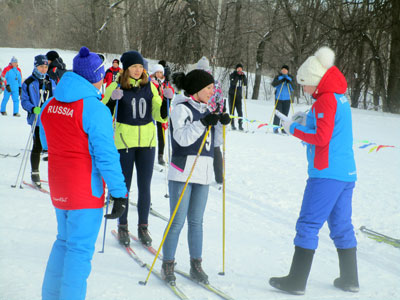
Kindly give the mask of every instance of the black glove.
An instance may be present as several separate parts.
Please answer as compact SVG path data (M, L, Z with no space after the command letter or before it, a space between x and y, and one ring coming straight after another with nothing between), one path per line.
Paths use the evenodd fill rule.
M11 89L10 85L6 85L6 90L10 93L11 93Z
M160 110L161 118L165 119L166 118L168 117L168 109L167 100L163 100L165 101L162 101L162 104Z
M223 125L229 125L231 122L231 118L229 114L227 113L223 113L221 114L220 115L220 123Z
M206 115L204 118L200 119L201 122L204 126L209 127L207 126L212 126L216 125L220 118L219 119L219 115L211 113L211 114Z
M22 92L22 88L20 86L19 88L19 96L21 96Z
M125 210L127 206L127 203L128 199L126 198L113 198L111 195L110 198L112 198L114 202L113 207L111 214L106 214L104 217L107 219L115 219L121 217Z

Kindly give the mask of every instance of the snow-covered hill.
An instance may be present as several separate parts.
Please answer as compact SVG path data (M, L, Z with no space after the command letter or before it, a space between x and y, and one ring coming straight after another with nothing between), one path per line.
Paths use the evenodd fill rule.
M305 149L298 140L292 137L266 133L266 128L257 129L258 123L249 124L250 134L228 131L226 157L226 253L225 276L217 275L222 269L222 194L217 189L211 188L204 221L204 267L212 283L228 293L235 299L295 299L268 286L269 276L287 275L292 258L294 230L307 177ZM315 256L304 299L400 299L400 249L376 242L364 236L358 229L362 225L400 239L400 115L357 110L353 110L354 148L358 172L358 177L353 199L353 222L357 232L360 287L359 294L350 294L335 289L332 284L339 272L336 250L330 239L327 225L321 230L319 247ZM0 293L0 300L32 300L41 298L41 285L47 260L56 232L56 220L49 196L29 188L15 190L10 187L15 181L29 131L24 111L21 118L0 116L0 153L21 154L18 158L0 158ZM116 228L116 221L108 221L105 253L96 253L101 250L103 226L97 242L87 293L87 300L176 299L175 295L158 279L152 275L146 287L139 285L137 281L146 279L147 271L136 264L117 243L109 231ZM12 55L17 55L25 77L29 75L33 66L33 56L48 50L0 48L0 64L5 67ZM168 216L168 200L164 196L166 189L165 174L154 171L152 185L152 198L153 208ZM272 101L247 101L248 118L269 122L273 108ZM177 282L191 299L219 299L218 297L178 276ZM186 236L184 231L180 239L177 254L178 266L184 270L190 270ZM166 223L160 219L150 216L150 228L154 247L158 248ZM369 153L370 147L361 149L361 141L368 141L381 145L393 145L397 148L385 148ZM153 257L140 247L131 245L147 263L152 263ZM129 215L130 229L135 232L137 219L134 206ZM70 69L74 52L60 52ZM47 179L47 163L42 161L40 168L42 178ZM308 109L306 106L294 106L295 111ZM135 184L132 184L132 198L136 197ZM29 180L29 162L24 179ZM156 268L160 269L161 264L157 261Z

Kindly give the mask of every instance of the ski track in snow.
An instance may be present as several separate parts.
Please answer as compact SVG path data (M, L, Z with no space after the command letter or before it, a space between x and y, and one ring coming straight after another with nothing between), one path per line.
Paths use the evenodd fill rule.
M222 271L222 192L211 187L204 220L203 266L212 283L236 299L293 299L297 297L282 293L269 286L268 279L272 276L285 276L289 270L294 248L293 243L296 222L307 178L307 166L305 148L298 139L288 136L266 133L267 128L258 129L256 124L249 124L250 134L227 130L226 171L226 233L225 276L218 276L218 272ZM357 294L345 293L333 287L332 282L339 274L337 254L326 225L321 229L319 246L315 255L304 299L400 299L400 249L371 240L358 230L361 225L400 239L400 148L386 148L374 153L368 153L368 149L359 149L360 143L355 142L354 147L358 176L353 198L353 220L358 242L358 259L360 290ZM0 212L0 300L40 299L42 282L47 260L56 232L55 214L48 195L29 189L12 189L22 157L20 149L24 148L29 134L29 127L26 123L26 114L21 108L22 118L0 117L0 153L21 154L18 158L0 158L0 199L3 208ZM100 231L92 264L92 273L88 279L87 300L178 299L159 279L152 275L146 287L140 286L137 281L146 279L147 270L138 266L118 244L109 231L116 228L116 221L110 220L107 226L105 253L97 253L102 248L103 226ZM353 132L355 141L366 140L380 144L400 146L400 115L353 109ZM18 57L25 78L31 73L33 56L48 50L0 48L0 66L4 68L12 54ZM153 208L165 215L169 215L169 201L165 196L165 172L153 172L152 197ZM247 101L247 109L250 119L269 121L273 108L272 101ZM177 276L177 283L191 299L219 299L219 297L194 284L181 276ZM187 230L185 225L180 237L176 258L179 268L189 272L189 258L187 246ZM150 231L152 235L154 248L158 249L166 224L162 219L150 216ZM132 242L132 247L144 261L151 264L154 258L146 250ZM130 205L129 222L131 232L136 233L137 214L134 207ZM59 50L60 55L71 69L74 52ZM136 178L132 178L131 200L137 201ZM41 161L40 169L42 178L47 180L47 162ZM307 105L295 105L295 111L308 109ZM30 167L29 161L24 179L29 180ZM159 271L162 263L158 261L154 267ZM11 112L11 100L6 108Z

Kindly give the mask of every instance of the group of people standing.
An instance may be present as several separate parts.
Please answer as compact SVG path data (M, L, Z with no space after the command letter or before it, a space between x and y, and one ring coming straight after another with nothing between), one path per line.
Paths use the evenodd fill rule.
M203 217L207 202L210 183L221 176L213 173L222 139L222 127L231 124L231 116L226 110L220 86L211 73L207 59L203 56L192 71L175 73L169 78L162 60L148 72L145 60L138 51L127 51L120 57L123 69L119 69L119 60L115 59L109 71L105 71L103 58L83 46L74 58L72 71L54 79L49 76L49 56L39 55L35 57L33 74L22 85L23 108L28 111L28 124L35 125L34 149L35 157L31 157L32 179L40 184L40 178L33 177L38 169L37 155L43 148L48 150L48 175L51 199L55 209L58 233L49 257L42 287L42 299L85 299L87 279L90 273L95 244L102 220L105 195L104 181L108 188L109 198L113 200L112 212L104 217L118 220L118 241L126 247L130 242L128 223L129 200L134 193L137 198L137 231L140 242L147 246L152 244L149 228L149 213L151 202L151 182L156 154L155 148L160 137L156 122L160 123L163 130L169 126L172 152L169 164L168 179L170 214L174 212L184 189L184 193L163 246L162 277L171 285L175 284L175 255L180 234L186 219L188 220L188 244L190 259L190 275L195 280L207 285L208 277L202 267ZM351 201L356 175L352 143L350 106L344 95L347 85L344 75L333 65L334 53L329 48L318 52L301 66L297 75L297 82L317 100L307 115L299 114L295 120L287 118L281 122L286 132L306 142L309 164L309 176L296 229L295 251L289 275L285 277L271 277L270 285L291 294L304 294L313 256L317 246L319 230L327 220L339 256L340 276L333 284L342 290L354 292L358 291L358 281L356 257L356 242L351 221ZM235 108L241 117L241 98L247 79L239 63L230 77L229 102L232 114ZM285 101L293 90L292 77L287 74L288 67L284 66L276 81L277 103ZM134 166L137 174L137 189L130 192ZM103 96L100 90L107 77L107 87ZM239 130L243 130L243 123L239 118Z

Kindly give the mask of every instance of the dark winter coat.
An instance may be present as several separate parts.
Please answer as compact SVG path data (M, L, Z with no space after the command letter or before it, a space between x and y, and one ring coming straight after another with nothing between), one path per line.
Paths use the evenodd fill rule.
M244 73L240 74L236 71L236 70L230 74L230 82L229 93L235 93L235 89L237 92L241 92L242 88L242 86L247 86L247 78Z
M294 90L293 79L292 75L289 74L285 75L281 73L275 77L271 84L276 89L275 92L275 99L278 99L283 101L286 100L290 100L291 96L291 92Z
M66 71L66 66L61 57L58 57L60 58L56 58L54 61L53 60L49 66L48 72L47 72L51 79L55 81L54 82L58 84L59 81L63 75L67 70Z

